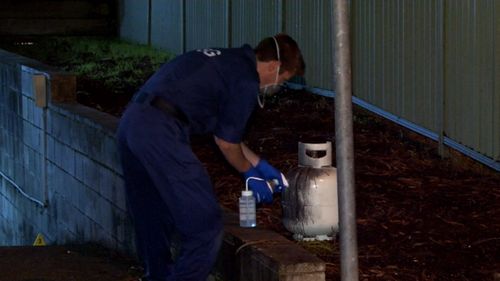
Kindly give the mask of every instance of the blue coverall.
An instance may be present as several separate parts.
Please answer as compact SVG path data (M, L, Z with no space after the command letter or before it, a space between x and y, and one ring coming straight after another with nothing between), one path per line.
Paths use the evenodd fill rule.
M210 133L228 142L240 143L247 121L257 102L259 83L255 55L251 46L245 45L240 48L216 49L200 49L183 54L162 66L143 86L129 104L119 124L118 139L124 174L128 207L135 227L137 253L144 263L146 280L188 280L205 281L216 259L222 238L223 228L221 211L206 170L191 150L189 135ZM154 97L159 97L174 108L176 114L168 114L150 103ZM179 237L181 247L179 256L174 263L170 253L171 239L174 234ZM179 115L185 116L185 121Z

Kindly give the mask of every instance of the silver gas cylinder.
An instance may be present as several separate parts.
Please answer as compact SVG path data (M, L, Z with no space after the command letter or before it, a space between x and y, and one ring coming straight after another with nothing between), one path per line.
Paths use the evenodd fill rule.
M299 142L298 149L298 167L293 169L286 175L289 182L289 187L285 189L282 195L283 221L285 228L294 234L294 238L298 240L330 240L334 234L338 231L338 210L337 177L336 168L332 167L332 147L331 142L321 143L305 143Z

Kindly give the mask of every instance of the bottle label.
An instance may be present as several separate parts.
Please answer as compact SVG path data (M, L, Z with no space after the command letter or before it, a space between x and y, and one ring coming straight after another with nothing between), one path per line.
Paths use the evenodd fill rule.
M256 217L255 202L252 200L253 198L249 200L244 198L240 198L239 207L240 215L239 213L240 222L240 226L247 227L255 227L256 225Z

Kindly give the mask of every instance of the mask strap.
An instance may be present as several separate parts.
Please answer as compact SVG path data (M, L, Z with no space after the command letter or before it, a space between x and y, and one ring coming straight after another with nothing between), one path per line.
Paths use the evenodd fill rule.
M265 99L265 95L263 95L258 94L257 97L258 104L261 109L264 108ZM261 97L262 96L262 99Z
M273 38L276 48L277 54L277 60L280 61L280 50L279 45L277 40L273 35L272 39Z
M278 62L281 62L280 57L280 50L279 45L277 40L274 35L273 37L272 37L275 43L277 55L277 58ZM276 76L276 83L277 81L279 76L280 66L279 64L278 67L278 68Z
M264 108L265 100L265 95L260 95L260 93L257 97L258 105L261 107L259 108ZM280 52L279 45L277 40L273 35L272 38L275 44L277 55L277 59L280 63ZM279 65L278 68L277 77L278 79L279 73Z

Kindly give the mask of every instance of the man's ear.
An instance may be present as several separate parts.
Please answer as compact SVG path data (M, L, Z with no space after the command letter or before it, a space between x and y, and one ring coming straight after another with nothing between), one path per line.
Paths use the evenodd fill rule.
M276 60L273 60L268 63L267 71L268 70L270 72L275 72L277 67L281 64L281 62Z

